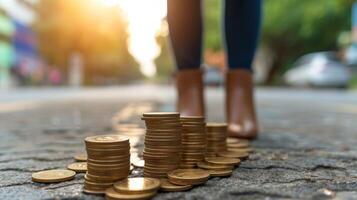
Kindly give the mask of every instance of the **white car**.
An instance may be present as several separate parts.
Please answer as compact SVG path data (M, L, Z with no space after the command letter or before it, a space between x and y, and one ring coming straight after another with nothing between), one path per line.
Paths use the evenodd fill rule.
M338 88L346 87L351 79L350 70L345 64L343 64L333 52L320 52L308 54L298 59L291 69L286 72L284 76L284 79L287 84L295 86L304 86L327 87L340 87Z

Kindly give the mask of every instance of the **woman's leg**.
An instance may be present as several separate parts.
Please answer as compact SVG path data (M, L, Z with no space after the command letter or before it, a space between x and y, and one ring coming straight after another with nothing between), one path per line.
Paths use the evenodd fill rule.
M167 0L168 8L168 16L167 16L169 28L172 49L174 54L178 71L176 75L177 97L177 110L183 115L195 115L204 116L203 88L202 73L200 69L202 53L202 19L201 0Z
M255 54L259 33L261 21L261 0L225 0L225 34L228 65L229 69L226 78L226 110L229 134L230 136L246 138L256 138L258 130L258 125L256 117L254 101L252 70L252 62Z
M167 0L168 8L168 13L167 17L170 35L172 50L173 50L176 63L178 70L193 69L197 69L201 66L202 48L202 19L201 0Z

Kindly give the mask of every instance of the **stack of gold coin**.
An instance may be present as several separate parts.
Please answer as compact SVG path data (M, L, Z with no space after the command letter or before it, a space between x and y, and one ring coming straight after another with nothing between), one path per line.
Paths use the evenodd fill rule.
M205 170L201 169L179 169L171 171L167 174L169 182L170 182L177 185L198 185L202 184L206 182L210 176L209 172Z
M154 196L156 195L157 191L160 187L160 181L159 179L151 178L135 177L137 178L128 178L121 181L115 183L114 186L106 191L106 199L111 200L115 200L130 199L134 200L145 199L150 199Z
M181 137L181 143L182 147L181 160L180 168L195 168L197 163L203 161L205 156L206 150L206 135L205 118L201 116L182 116L181 119L182 128Z
M109 188L117 181L125 178L129 175L130 165L130 150L129 139L125 137L117 135L102 135L98 136L91 136L86 138L85 141L88 158L87 161L87 172L85 176L84 192L88 193L97 194L103 194L107 188Z
M227 124L223 123L207 123L206 128L206 133L207 151L206 156L209 157L215 157L218 152L222 152L227 151L227 145L226 141L227 135Z
M153 112L149 113L144 113L142 118L145 122L146 126L146 134L145 136L143 157L145 161L144 168L144 177L165 178L167 173L168 172L178 168L180 164L181 140L181 131L180 114L176 112Z

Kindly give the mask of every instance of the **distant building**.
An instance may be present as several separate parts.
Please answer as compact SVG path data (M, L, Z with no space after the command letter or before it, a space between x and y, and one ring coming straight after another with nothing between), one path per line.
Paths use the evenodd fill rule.
M31 25L36 18L36 14L31 5L31 1L21 0L0 0L0 88L6 88L11 86L12 84L10 72L14 72L19 77L31 76L32 73L42 66L38 55L36 37L31 29Z

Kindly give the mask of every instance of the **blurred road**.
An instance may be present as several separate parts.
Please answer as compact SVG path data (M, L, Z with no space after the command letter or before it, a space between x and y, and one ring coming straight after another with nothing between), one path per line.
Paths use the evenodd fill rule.
M233 173L232 177L223 179L213 178L204 185L183 193L161 193L153 199L261 199L267 198L274 199L353 199L357 194L357 93L331 90L305 90L270 88L258 88L257 93L257 101L261 132L260 138L252 144L257 151ZM150 110L168 111L174 109L174 90L169 86L145 85L130 85L118 87L74 89L64 88L20 89L0 92L0 199L49 199L54 198L79 199L102 199L102 197L85 195L81 192L84 175L78 174L75 180L56 184L38 184L31 181L31 172L47 169L62 168L72 162L73 155L84 150L83 139L88 135L122 131L117 129L133 122L143 129L140 113ZM222 88L209 88L207 92L208 121L224 121L223 94ZM134 153L142 148L142 133L130 135ZM133 177L141 174L141 169L134 169Z

